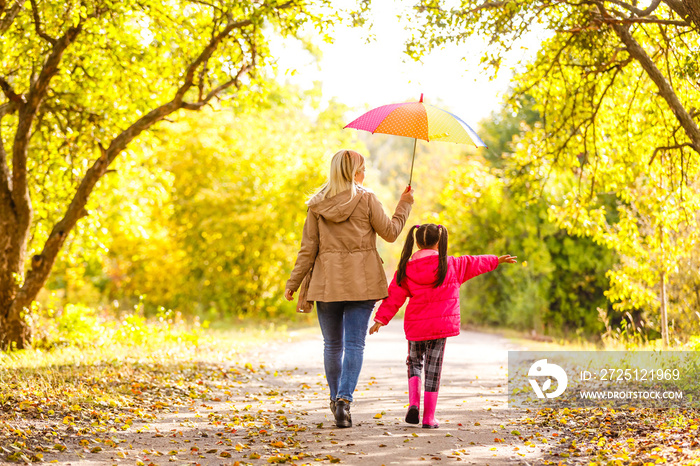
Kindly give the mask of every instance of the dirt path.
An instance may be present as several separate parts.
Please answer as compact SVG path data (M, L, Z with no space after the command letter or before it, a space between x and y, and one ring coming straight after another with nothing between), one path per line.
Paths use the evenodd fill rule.
M459 461L477 465L531 464L542 456L541 447L527 447L519 437L526 435L521 425L510 425L510 418L524 413L507 409L507 351L518 349L502 337L483 333L463 332L460 336L448 339L436 416L442 425L437 431L406 424L403 420L407 407L406 345L401 322L392 323L367 339L363 369L352 408L354 427L350 429L337 429L325 399L327 391L323 377L322 341L320 336L286 347L283 353L270 358L276 366L295 370L290 378L292 384L324 382L317 399L312 400L306 421L313 425L323 423L322 440L309 448L313 453L336 452L344 463L369 465L394 464L434 464L440 461ZM518 431L520 436L512 435L511 431ZM329 439L339 443L329 445ZM381 420L374 418L382 412ZM496 438L505 440L497 443Z
M189 388L190 403L163 410L149 422L135 421L124 431L112 430L97 438L84 436L79 429L58 425L56 439L47 439L47 445L58 443L66 447L61 452L50 449L43 454L42 461L73 465L110 464L150 465L155 464L324 464L333 463L367 465L395 464L412 465L459 463L480 465L541 464L548 444L544 444L521 424L512 424L511 419L522 418L525 413L507 408L507 350L516 348L503 338L493 335L470 332L448 339L437 416L442 426L434 431L407 424L403 421L407 404L406 349L401 323L397 321L367 339L364 365L352 409L354 428L337 429L328 406L328 393L323 373L322 342L319 330L306 332L293 343L282 343L250 349L247 362L203 361L202 365L211 365L219 378L201 381L210 388L198 398Z

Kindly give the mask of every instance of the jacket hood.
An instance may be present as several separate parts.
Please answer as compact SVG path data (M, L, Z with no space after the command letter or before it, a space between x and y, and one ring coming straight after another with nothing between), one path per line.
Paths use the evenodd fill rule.
M434 283L437 277L437 272L439 261L439 255L431 255L424 257L411 260L407 263L406 270L406 276L411 280L421 285L430 285Z
M323 199L323 195L320 193L314 196L308 203L309 209L328 220L337 223L347 220L355 209L360 201L363 193L368 190L358 186L356 188L356 196L350 200L351 190L349 189L327 199Z

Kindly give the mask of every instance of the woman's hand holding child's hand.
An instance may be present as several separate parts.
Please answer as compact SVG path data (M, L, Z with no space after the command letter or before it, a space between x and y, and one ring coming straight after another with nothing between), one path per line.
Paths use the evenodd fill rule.
M384 325L378 322L375 322L373 326L370 328L369 333L371 335L375 333Z
M503 255L498 258L499 264L499 265L503 263L517 263L517 256Z

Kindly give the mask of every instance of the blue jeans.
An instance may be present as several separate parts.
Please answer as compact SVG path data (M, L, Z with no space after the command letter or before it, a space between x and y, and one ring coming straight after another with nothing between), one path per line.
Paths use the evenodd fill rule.
M353 393L357 384L363 361L363 354L369 321L376 300L363 301L317 302L317 314L324 341L324 364L331 400L335 400L341 398L348 401L353 401Z

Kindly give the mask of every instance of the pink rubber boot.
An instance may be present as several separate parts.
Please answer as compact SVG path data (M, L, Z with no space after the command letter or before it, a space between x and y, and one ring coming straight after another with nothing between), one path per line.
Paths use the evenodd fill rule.
M427 392L427 390L424 394L424 410L422 424L422 428L438 428L439 425L434 416L435 413L438 395L438 392Z
M409 384L409 408L405 418L405 422L412 424L419 424L419 410L421 394L421 378L418 376L409 377L408 386Z

